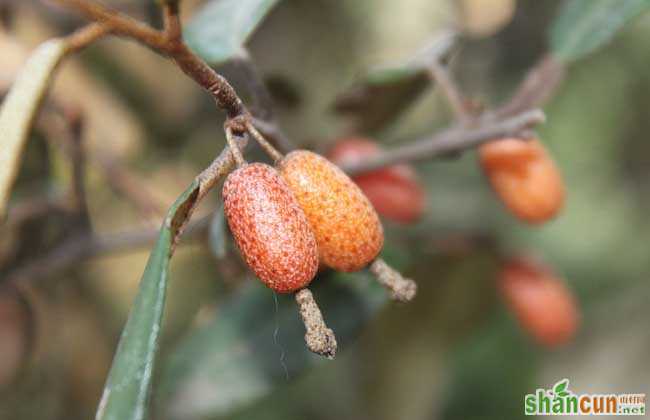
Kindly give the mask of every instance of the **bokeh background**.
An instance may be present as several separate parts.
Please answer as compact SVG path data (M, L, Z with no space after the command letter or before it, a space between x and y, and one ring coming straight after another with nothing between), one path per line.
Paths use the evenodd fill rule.
M387 303L365 275L343 275L325 272L316 279L316 297L323 299L326 320L344 333L338 359L324 363L305 353L292 299L269 292L247 272L227 235L189 234L173 259L158 378L154 390L156 418L337 419L514 419L523 416L523 395L567 377L574 392L650 392L649 346L650 198L650 47L650 16L644 15L625 27L607 46L570 66L565 80L545 108L548 120L537 131L562 170L568 193L567 205L557 219L540 227L526 226L506 213L487 185L472 150L455 159L424 162L415 166L428 193L428 211L419 223L407 226L386 223L386 258L419 283L418 297L408 305ZM547 32L561 2L525 0L359 0L353 1L281 0L250 39L248 51L274 98L276 119L297 146L323 151L352 130L350 120L332 111L333 100L372 67L407 60L442 29L455 25L463 33L449 66L464 93L489 107L508 97L525 74L547 49ZM52 95L83 109L88 163L87 189L92 226L99 235L158 227L165 209L224 145L222 117L209 98L170 63L132 42L108 38L63 65ZM20 332L0 341L0 358L10 361L12 352L25 355L18 377L7 378L0 395L0 419L83 419L93 417L111 360L149 252L145 246L87 258L28 280L27 312L3 320L19 325ZM495 291L495 273L501 255L537 254L561 275L577 297L582 321L576 338L555 350L540 347L522 331ZM47 37L68 32L80 24L78 16L39 2L3 2L5 23L0 36L0 80L5 90L28 52ZM61 198L70 186L69 159L44 130L37 130L31 139L12 202L13 209L35 198ZM430 85L396 119L366 134L390 148L448 126L453 120L444 97ZM55 209L1 235L2 275L43 256L67 235L64 220ZM95 159L106 151L133 177L127 182L146 190L151 212L145 213L111 188ZM160 23L155 2L108 2L142 19ZM236 62L220 68L248 101L246 80ZM219 192L213 193L195 217L210 216L219 206ZM203 2L185 0L182 12L189 17ZM29 348L10 342L28 335ZM250 160L265 160L259 150L251 149Z

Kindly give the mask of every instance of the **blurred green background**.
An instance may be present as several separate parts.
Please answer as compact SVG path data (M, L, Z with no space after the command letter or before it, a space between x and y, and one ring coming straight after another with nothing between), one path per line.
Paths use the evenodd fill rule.
M505 212L485 181L472 151L456 159L425 162L415 166L428 193L428 211L421 222L407 227L387 223L385 258L418 282L418 297L408 305L388 303L366 276L320 273L314 294L323 301L326 321L345 333L337 360L321 362L306 352L291 297L272 295L246 269L230 243L224 256L216 256L206 240L183 239L173 263L158 377L154 386L155 418L328 419L514 419L523 416L523 396L539 387L546 388L566 376L575 392L614 393L650 392L649 327L650 213L650 47L650 17L647 13L623 28L609 45L570 65L565 80L545 109L547 120L537 131L561 168L568 191L566 208L557 219L540 227L525 226ZM371 67L405 61L442 29L456 25L463 33L449 67L465 94L490 106L508 97L530 67L548 50L547 33L561 1L507 0L358 0L354 1L286 0L279 2L248 42L250 56L274 97L276 118L296 145L322 151L353 130L350 119L332 112L332 102ZM53 95L80 105L87 113L87 148L91 156L109 149L150 192L164 210L223 146L222 117L209 99L167 61L132 43L110 38L89 49L63 67ZM146 248L88 259L29 283L34 351L18 378L5 385L0 395L0 419L80 419L93 417L114 350L148 254ZM579 301L582 323L572 343L552 351L538 347L519 327L494 290L494 276L500 254L538 254L564 277ZM67 158L37 133L31 140L14 197L15 204L32 196L59 196L70 183ZM452 118L444 98L435 87L423 87L420 96L389 124L366 134L391 147L446 127ZM81 22L73 15L37 2L13 2L3 37L27 51L48 36L68 32ZM101 234L160 224L161 213L145 218L107 186L106 180L90 159L87 185L92 225ZM19 239L23 253L1 261L4 274L56 245L61 221L49 213L14 235L3 235L2 246L11 249ZM114 5L140 18L158 21L155 3L114 1ZM21 52L1 47L0 80L11 77L22 60ZM238 65L228 64L220 68L249 102ZM219 193L213 193L195 217L211 214L219 205ZM183 13L189 17L203 2L186 0ZM265 159L256 148L249 153L249 159Z

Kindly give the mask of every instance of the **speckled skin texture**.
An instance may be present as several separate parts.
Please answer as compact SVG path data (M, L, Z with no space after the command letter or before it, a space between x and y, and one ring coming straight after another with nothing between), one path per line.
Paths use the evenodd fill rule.
M507 208L518 218L532 224L539 224L553 218L563 206L565 197L564 185L558 169L553 160L541 143L535 139L527 141L516 139L502 139L482 145L479 149L479 158L484 171L488 178L492 187Z
M397 164L355 176L352 179L364 193L380 216L395 222L407 224L414 223L422 217L426 209L426 192L422 187L415 171L411 166L404 164ZM340 166L345 165L354 165L380 153L382 148L374 141L363 138L347 138L339 141L329 152L327 156L332 162Z
M265 164L253 163L242 167L231 173L226 180L223 187L224 211L230 228L237 244L246 262L260 279L269 287L279 293L288 293L306 287L313 278L318 268L318 252L315 237L303 212L291 191L275 169Z
M382 248L384 239L383 230L377 214L371 204L354 182L336 166L323 157L308 151L294 151L287 155L279 164L280 172L295 195L310 222L317 241L321 260L325 265L340 271L353 272L363 268L376 258Z
M574 336L579 324L579 314L577 305L570 291L563 282L547 268L534 261L517 257L508 261L503 264L498 281L498 287L505 301L525 331L530 334L540 343L549 347L561 345L567 342Z

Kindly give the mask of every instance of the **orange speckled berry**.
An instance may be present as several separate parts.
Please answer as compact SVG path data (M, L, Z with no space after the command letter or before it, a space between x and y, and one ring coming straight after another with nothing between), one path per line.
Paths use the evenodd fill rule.
M479 157L481 165L492 187L507 208L517 217L531 224L536 224L544 222L554 217L563 206L565 194L564 186L558 169L553 160L541 143L537 139L526 141L517 139L507 138L486 143L479 148Z
M498 287L506 303L518 320L524 330L530 334L540 343L549 347L557 346L565 343L574 337L579 324L579 311L573 296L565 283L561 280L546 267L536 262L521 258L514 258L504 263L501 269L498 281Z
M237 244L246 262L260 279L269 287L279 293L287 293L306 287L313 278L318 268L318 253L315 237L303 212L292 193L277 171L269 165L254 163L242 167L231 173L226 180L223 187L224 211L230 228Z
M319 155L308 151L294 151L286 156L279 164L279 170L296 197L312 227L317 241L321 260L324 264L337 270L350 272L360 270L374 260L382 248L384 239L383 230L377 214L371 204L354 182L335 165Z

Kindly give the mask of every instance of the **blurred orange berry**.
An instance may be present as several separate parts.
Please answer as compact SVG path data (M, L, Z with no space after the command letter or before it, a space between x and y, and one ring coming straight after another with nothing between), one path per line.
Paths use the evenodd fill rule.
M508 307L513 313L524 330L531 335L540 343L548 347L558 346L566 343L574 337L579 324L579 312L576 301L564 282L546 267L536 262L522 258L514 258L504 263L500 271L498 279L498 287Z
M532 224L540 224L554 217L563 206L565 198L565 189L559 170L551 157L541 143L536 139L526 141L512 138L506 138L489 142L479 147L479 157L481 165L492 187L509 211L522 220Z

